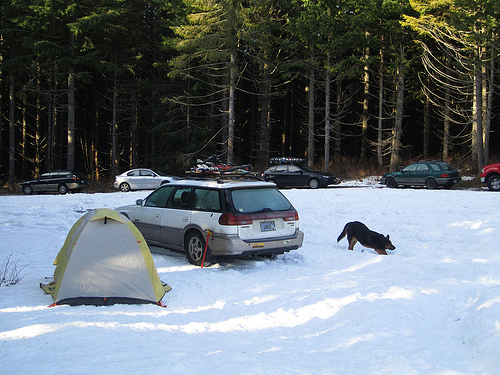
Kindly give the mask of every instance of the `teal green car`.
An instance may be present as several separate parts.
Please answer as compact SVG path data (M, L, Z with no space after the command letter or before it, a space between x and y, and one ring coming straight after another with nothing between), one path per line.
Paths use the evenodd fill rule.
M450 164L442 161L421 161L410 165L399 171L382 175L380 183L385 185L390 188L395 188L399 186L403 186L407 187L414 186L424 186L429 189L434 189L440 186L446 188L450 188L455 184L461 181L461 177L459 177L459 171L452 168Z

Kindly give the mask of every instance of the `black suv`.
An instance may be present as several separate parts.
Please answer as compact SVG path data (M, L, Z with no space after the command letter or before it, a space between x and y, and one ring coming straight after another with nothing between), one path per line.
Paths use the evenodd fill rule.
M24 194L29 195L33 193L54 192L58 192L61 194L65 194L69 192L78 192L89 186L85 176L78 172L64 170L62 171L54 171L45 173L41 175L34 180L21 183L20 188Z

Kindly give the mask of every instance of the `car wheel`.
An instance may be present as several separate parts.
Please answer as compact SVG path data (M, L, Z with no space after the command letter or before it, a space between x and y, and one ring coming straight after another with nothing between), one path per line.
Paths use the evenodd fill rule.
M386 181L386 186L389 188L396 188L397 186L396 180L393 178L388 178Z
M68 187L64 184L60 184L58 188L58 192L61 194L66 194L68 191Z
M435 179L431 178L430 178L426 180L426 184L424 185L429 189L436 189L437 187L437 183Z
M192 265L201 266L205 249L205 240L199 232L193 231L188 234L186 243L185 244L185 249L188 260ZM211 254L211 250L207 245L207 252L205 256L205 265L210 264Z
M319 181L317 179L313 178L312 179L308 181L310 182L308 184L311 189L315 189L319 187Z
M493 191L500 191L500 176L492 176L488 178L487 183L489 189Z
M121 192L126 192L130 191L130 186L129 184L124 182L125 183L121 183L119 187Z
M31 195L33 192L33 190L31 186L29 185L24 185L23 188L23 193L27 195Z

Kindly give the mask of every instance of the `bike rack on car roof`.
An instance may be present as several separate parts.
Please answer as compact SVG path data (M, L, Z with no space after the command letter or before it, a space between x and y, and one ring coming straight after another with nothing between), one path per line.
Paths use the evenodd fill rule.
M302 164L306 163L306 159L293 157L272 157L274 158L270 158L270 164L292 164L290 163Z

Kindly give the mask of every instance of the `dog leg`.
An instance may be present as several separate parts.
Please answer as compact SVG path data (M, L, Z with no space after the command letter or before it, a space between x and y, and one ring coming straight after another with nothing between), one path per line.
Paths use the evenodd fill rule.
M353 237L349 239L349 245L348 249L351 250L353 250L354 245L357 243L357 239L354 237Z

